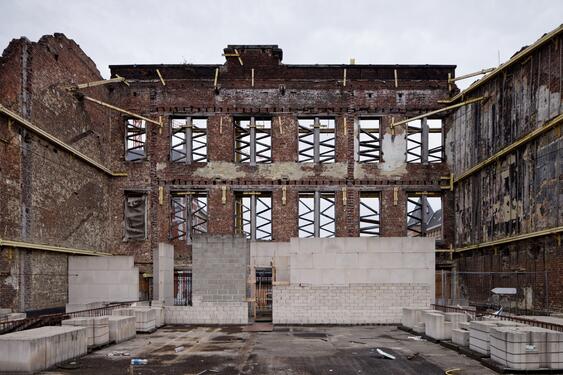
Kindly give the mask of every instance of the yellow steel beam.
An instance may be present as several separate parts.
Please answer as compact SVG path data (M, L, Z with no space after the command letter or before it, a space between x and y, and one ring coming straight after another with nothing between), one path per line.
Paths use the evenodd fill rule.
M163 126L162 122L156 121L148 118L141 115L136 114L127 110L117 107L113 105L94 98L87 96L83 96L83 98L87 100L106 107L111 109L128 115L157 125L161 127Z
M563 24L543 36L534 43L515 55L506 62L498 67L481 79L477 81L470 86L469 87L453 97L453 98L441 101L440 102L448 104L464 98L466 95L487 82L493 77L497 76L499 73L528 56L537 49L545 44L562 32L563 32Z
M481 101L486 97L482 96L477 98L472 99L453 105L449 106L436 110L417 116L393 123L390 125L393 127L404 124L424 118L432 116L437 114L443 112L454 109Z
M118 77L105 80L102 80L84 83L71 86L67 87L67 90L75 90L104 85L118 82L122 82L128 85L129 85L125 78L121 77L118 76Z
M55 252L86 255L101 256L111 256L111 253L101 252L93 250L89 250L72 248L41 244L32 243L28 242L16 241L0 239L0 246L23 248L48 251Z
M561 123L563 119L563 114L558 116L545 123L542 127L538 128L522 137L513 143L499 151L490 157L479 163L474 166L455 179L454 183L456 183L474 174L488 165L494 162L498 159L508 154L517 148L527 143Z
M448 81L449 83L465 79L470 78L475 76L489 73L495 70L497 68L490 68L486 69L483 69L477 72L475 72L467 74L457 77L453 78L449 78Z
M563 232L563 226L558 226L560 227L551 228L535 232L518 235L500 239L486 242L478 244L471 245L455 249L455 252L461 252L494 246L504 244L510 243L527 239L545 236L549 235L556 234Z
M167 85L166 84L164 79L159 69L156 69L157 74L163 86Z
M74 155L83 161L109 175L113 177L127 175L123 173L115 173L95 160L86 155L40 128L21 116L17 113L8 109L0 104L0 113L3 113L17 122L27 129L35 133L41 137L55 144L61 148Z

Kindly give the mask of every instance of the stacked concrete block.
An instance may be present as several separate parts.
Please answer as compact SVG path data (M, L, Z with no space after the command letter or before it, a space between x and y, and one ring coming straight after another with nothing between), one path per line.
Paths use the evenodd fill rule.
M451 323L451 329L455 329L459 328L461 323L466 323L467 321L467 315L463 313L460 313L450 312L448 313L444 313L445 319L446 321Z
M131 316L108 316L109 330L109 338L110 342L119 343L130 339L136 337L136 330L135 317Z
M165 324L226 324L248 324L249 320L248 315L248 304L245 302L216 303L208 302L202 302L198 303L194 303L194 306L166 306L164 310L165 312Z
M135 317L136 331L144 333L153 332L156 328L156 309L146 308L136 308L132 310Z
M452 323L445 321L445 315L440 313L430 313L426 314L425 329L425 334L430 337L436 340L446 340L451 338Z
M112 315L115 316L135 316L134 309L132 308L118 308L120 309L116 309L112 310Z
M549 330L546 335L546 360L550 369L563 369L563 332L553 331Z
M469 331L464 329L458 328L451 330L451 339L454 344L464 347L469 347L469 335L470 335Z
M514 322L509 321L493 320L489 320L485 321L471 321L469 330L470 334L470 349L478 353L485 355L490 355L490 333L492 328L499 327L503 327L522 326L522 324Z
M402 308L401 324L404 326L408 328L412 329L418 324L423 321L422 320L422 315L423 308Z
M0 371L13 372L34 372L43 370L62 362L79 357L87 353L88 338L87 329L83 327L61 326L48 326L2 335L0 335Z
M64 326L74 326L85 327L88 337L88 346L99 346L107 344L109 341L109 323L107 317L77 317L71 319L65 320L60 323Z
M139 275L138 268L134 267L134 263L133 256L109 256L105 257L89 256L69 256L68 265L68 271L69 277L68 282L69 304L85 304L95 302L125 302L138 300L139 294Z

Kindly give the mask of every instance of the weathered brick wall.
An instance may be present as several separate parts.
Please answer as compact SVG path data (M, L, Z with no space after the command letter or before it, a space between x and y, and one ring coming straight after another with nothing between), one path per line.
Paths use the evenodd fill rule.
M363 324L400 323L402 308L423 308L428 307L433 299L431 287L427 284L359 284L343 286L273 286L273 324Z
M110 181L107 175L19 125L0 113L0 146L4 151L0 161L0 188L2 192L0 226L0 238L12 240L102 251L108 250L109 203ZM37 43L24 38L12 41L0 58L0 83L3 89L0 104L16 112L42 129L104 165L109 162L109 132L108 111L97 106L80 102L65 89L69 85L102 79L94 64L75 42L60 34L42 37ZM48 308L63 306L66 301L67 287L66 255L17 249L10 260L10 272L0 275L0 293L10 298L0 298L2 306L23 310ZM90 94L106 100L106 88L93 88Z
M454 72L454 66L355 66L351 65L313 66L294 66L281 64L278 56L269 48L240 50L248 59L243 66L229 57L224 65L175 65L157 66L167 82L164 87L156 74L156 66L111 66L112 73L128 78L131 86L113 85L110 100L114 104L153 119L163 118L163 128L149 124L147 160L139 163L125 162L123 156L124 125L112 127L112 148L113 170L128 171L129 177L117 181L112 203L113 222L111 239L116 253L135 253L139 262L150 262L152 249L158 241L170 242L170 190L207 189L209 219L208 232L212 234L234 234L234 190L264 188L272 191L273 241L286 241L297 234L297 192L316 187L331 188L336 194L336 220L337 236L357 236L359 232L359 190L369 188L382 192L381 233L385 236L406 235L406 191L443 191L444 198L452 193L440 189L440 177L450 174L446 163L427 165L408 165L404 162L406 149L404 127L397 127L393 135L390 126L393 121L439 108L438 100L448 97L447 75ZM272 164L252 166L234 163L234 137L233 116L268 116L272 118ZM170 117L188 115L208 117L208 163L190 165L170 163ZM336 163L325 165L298 162L298 117L316 115L334 117L336 121ZM145 189L151 199L149 216L156 225L150 225L147 241L121 243L123 227L123 191L127 189ZM389 153L382 155L383 162L374 166L355 162L355 143L357 119L362 116L377 116L381 118L382 131L387 141ZM191 245L174 240L177 266L191 264ZM448 224L443 246L449 246L453 224ZM287 188L287 203L281 206L282 186ZM164 190L163 205L158 202L158 189L161 185ZM219 69L218 88L213 87L215 68ZM123 125L125 116L113 116L114 123ZM342 197L342 187L347 187L347 201L345 206ZM398 201L393 200L393 187L399 188ZM226 186L226 203L222 203L222 186ZM251 69L255 69L255 83L251 85ZM344 67L347 71L346 86L342 81ZM394 69L398 73L398 86L395 88Z

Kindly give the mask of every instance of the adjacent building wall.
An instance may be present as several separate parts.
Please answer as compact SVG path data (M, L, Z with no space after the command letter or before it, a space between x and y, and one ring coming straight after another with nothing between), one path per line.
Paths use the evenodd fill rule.
M0 113L0 190L2 194L0 201L0 238L10 240L102 251L108 250L108 227L111 215L109 203L109 180L107 175L23 128L19 124ZM104 165L109 162L109 124L106 110L90 104L81 103L65 89L68 85L102 79L95 65L75 42L60 34L43 36L37 43L23 38L13 40L4 51L0 60L0 86L2 90L0 104L17 113L41 128ZM39 251L3 247L0 257L0 306L22 311L62 307L66 303L67 287L67 255ZM93 88L91 93L101 99L106 99L106 88Z
M561 163L563 152L560 118L563 106L561 95L562 83L561 79L563 34L560 27L558 32L545 43L498 73L486 79L480 85L463 96L463 100L485 96L484 101L457 109L447 118L448 126L447 140L448 164L456 177L533 131L557 119L559 124L460 181L455 187L455 247L462 250L466 247L485 243L481 248L465 251L456 255L455 266L459 272L507 272L505 276L497 276L489 287L508 287L531 288L533 292L533 305L527 308L559 310L563 309L563 296L561 292L563 249L558 236L545 236L497 246L486 246L487 242L563 226ZM487 274L480 277L461 279L457 296L477 302L486 303L491 294L481 292L480 281L492 277ZM533 274L507 275L518 271Z

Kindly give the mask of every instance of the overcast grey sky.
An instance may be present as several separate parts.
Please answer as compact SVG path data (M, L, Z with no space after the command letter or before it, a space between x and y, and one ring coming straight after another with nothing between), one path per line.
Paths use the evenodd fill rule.
M132 0L0 0L0 44L3 50L12 38L26 36L35 42L41 35L61 32L74 39L95 62L104 76L109 77L108 64L180 63L223 63L222 50L227 44L277 44L284 50L284 63L347 63L352 56L361 64L458 64L457 75L498 65L498 51L503 62L523 46L531 43L563 22L563 0L525 0L485 1L458 0L332 1L232 0L228 1Z

